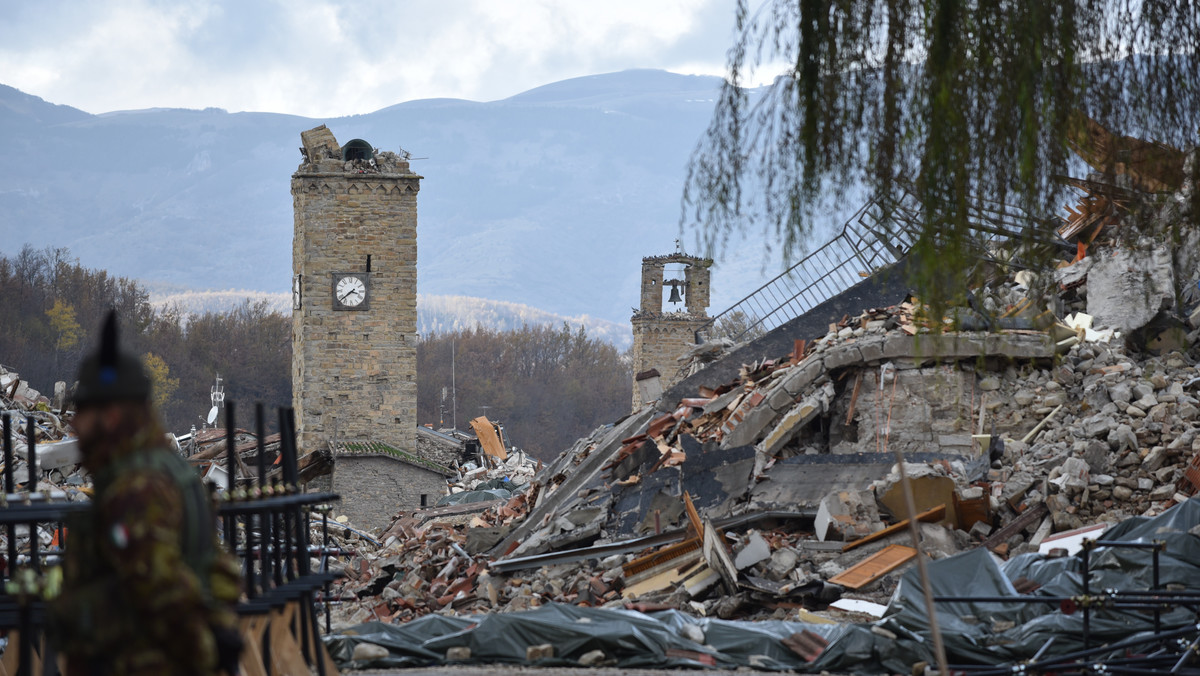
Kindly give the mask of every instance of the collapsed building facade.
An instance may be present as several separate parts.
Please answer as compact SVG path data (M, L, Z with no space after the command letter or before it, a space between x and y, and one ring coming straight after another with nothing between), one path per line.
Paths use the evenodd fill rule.
M909 235L870 218L869 207L834 241L857 249L805 283L786 297L800 309L772 306L758 317L778 314L740 345L715 335L715 321L699 331L707 339L680 357L684 376L651 402L578 442L540 472L527 491L510 499L414 514L395 522L342 586L341 622L385 621L376 641L416 640L420 649L390 651L369 639L341 636L342 660L357 666L468 660L633 665L638 660L617 640L596 650L490 643L461 626L451 641L421 618L505 611L568 622L656 622L673 646L654 652L659 664L715 664L768 668L894 670L934 661L929 609L919 603L922 585L952 597L971 594L971 580L995 580L985 593L1012 599L1008 611L962 603L935 612L955 634L947 643L952 665L1054 657L1084 648L1107 660L1096 644L1195 624L1196 533L1200 523L1192 496L1200 482L1200 374L1195 347L1200 339L1200 233L1189 206L1195 178L1183 173L1149 194L1136 167L1122 166L1122 174L1089 176L1080 202L1068 208L1060 230L1062 261L1050 270L1028 271L994 256L986 283L971 290L971 305L934 320L904 284ZM1128 619L1119 596L1093 597L1079 579L1098 540L1112 547L1147 547L1146 532L1164 536L1162 581L1159 556L1095 552L1086 578L1140 585L1156 594ZM711 637L723 620L783 621L753 631L779 634L758 654L741 654ZM1081 613L1037 604L1056 593L1074 603L1108 603L1107 609ZM1058 643L1051 649L1020 633L1036 616L1036 624ZM990 253L1017 246L1019 235L994 237L979 248ZM561 604L614 612L612 616L572 615ZM920 558L933 559L926 584L911 566ZM886 617L863 626L866 635L845 627L872 614Z

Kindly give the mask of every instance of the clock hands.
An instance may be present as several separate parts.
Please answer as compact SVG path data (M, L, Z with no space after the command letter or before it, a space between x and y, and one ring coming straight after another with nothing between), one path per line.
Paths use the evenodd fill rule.
M333 296L337 304L349 308L356 308L366 300L367 290L365 283L360 279L353 276L345 276L336 283Z

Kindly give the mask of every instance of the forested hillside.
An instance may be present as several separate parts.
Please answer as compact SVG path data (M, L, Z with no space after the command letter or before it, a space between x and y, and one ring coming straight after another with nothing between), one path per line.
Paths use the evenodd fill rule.
M291 317L269 310L266 302L247 302L233 310L185 315L169 307L158 310L151 306L147 291L134 281L85 268L65 248L34 249L26 245L16 256L0 258L0 363L17 372L36 389L50 396L55 380L73 383L81 356L94 348L101 322L109 308L118 309L123 347L142 356L155 382L155 399L170 430L185 433L193 423L199 427L210 406L210 390L218 374L223 378L227 398L244 403L244 417L255 400L271 408L290 404Z
M572 331L569 327L529 326L506 332L479 328L426 337L417 345L418 423L467 429L469 419L484 415L505 425L510 444L520 447L547 461L598 426L616 419L629 412L632 396L632 375L630 362L607 341L587 337L583 329Z
M270 409L291 404L291 318L262 300L245 302L232 310L186 313L172 306L152 307L147 290L134 281L85 268L64 248L35 249L28 245L12 258L0 253L0 362L49 397L57 380L73 383L81 356L93 349L104 314L112 307L119 311L123 346L142 356L155 381L155 397L169 429L179 434L200 423L210 407L210 389L219 373L228 399L240 403L239 426L250 426L253 402L261 401ZM536 325L508 331L480 328L424 337L418 345L418 422L439 425L442 387L450 391L453 343L458 427L466 429L470 418L483 414L506 425L511 442L544 458L551 457L602 422L621 416L631 401L631 377L627 360L608 342L587 336L584 330ZM445 426L451 425L453 399L447 398Z

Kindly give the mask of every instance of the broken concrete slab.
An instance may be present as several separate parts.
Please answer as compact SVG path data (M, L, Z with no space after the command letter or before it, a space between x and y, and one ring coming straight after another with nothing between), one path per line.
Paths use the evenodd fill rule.
M771 468L769 480L756 484L751 491L749 509L754 510L817 509L821 499L833 491L866 489L876 480L886 477L894 465L894 455L887 453L800 455L780 460ZM908 455L909 462L920 463L947 459L955 456L932 453Z
M1081 492L1088 486L1090 469L1086 461L1080 458L1070 457L1065 460L1063 464L1051 471L1047 481L1057 486L1062 490L1072 494Z
M672 386L660 399L659 408L663 411L673 410L681 398L695 392L702 386L714 387L736 379L742 364L751 363L791 352L796 340L814 340L827 334L829 324L850 313L857 314L865 308L891 306L903 301L910 291L906 281L909 263L907 258L878 271L849 289L818 305L800 317L796 317L765 335L735 350L722 359L691 375Z
M821 353L823 364L826 371L831 371L851 365L860 365L863 361L863 357L856 343L846 342L848 343L841 343Z
M743 570L771 557L771 550L769 544L758 531L752 530L748 532L748 539L746 543L738 553L734 562L737 570Z
M826 386L792 406L779 420L779 421L761 441L759 447L762 452L768 455L773 455L793 439L799 430L819 415L826 412L835 393L832 383L826 383Z
M684 516L684 508L681 496L677 494L679 477L677 469L673 468L654 473L644 480L640 485L624 488L615 495L612 509L608 518L607 529L616 537L626 537L655 532L656 528L666 529L674 526Z
M857 491L845 490L832 493L821 499L814 524L816 537L822 541L833 539L844 541L854 541L884 528L876 505L874 492L867 490Z
M886 340L886 336L872 336L868 335L857 340L857 344L863 365L871 365L884 359L884 354L883 347Z
M783 377L783 386L786 392L794 397L803 393L821 377L825 375L824 363L820 359L812 358L807 358Z
M1095 325L1101 328L1114 328L1125 334L1145 326L1160 310L1173 308L1176 295L1170 246L1145 238L1128 248L1111 248L1097 255L1088 276L1087 313L1094 317Z
M781 581L788 577L795 569L800 560L799 554L789 548L783 547L772 552L764 568L765 578L772 581Z
M730 430L726 431L722 444L724 448L729 448L751 444L759 437L763 430L780 415L765 402L765 397L759 395L755 404L744 409L741 405L731 418L741 413L742 417Z
M791 406L795 401L795 395L790 394L784 387L781 379L770 391L767 396L766 404L777 413L781 413Z
M735 506L743 502L749 488L756 459L756 450L752 445L732 448L721 448L710 442L703 445L690 436L683 436L680 441L688 455L688 461L682 465L679 481L682 490L695 497L694 502L698 509L702 509L713 518L720 518L732 514Z
M575 495L577 491L596 478L602 468L620 448L620 440L630 437L639 432L657 413L651 406L632 414L600 436L593 449L583 448L574 453L564 453L548 470L548 477L553 478L562 474L564 478L561 484L541 487L538 502L523 521L493 549L493 553L504 552L515 543L522 543L539 525L541 520L561 506L561 501L551 501L545 499L559 490L565 495Z
M965 549L964 545L970 546L963 531L931 523L920 523L919 527L921 535L922 552L932 558L945 558L959 553ZM956 533L964 536L962 540L956 537ZM982 521L975 525L985 525Z

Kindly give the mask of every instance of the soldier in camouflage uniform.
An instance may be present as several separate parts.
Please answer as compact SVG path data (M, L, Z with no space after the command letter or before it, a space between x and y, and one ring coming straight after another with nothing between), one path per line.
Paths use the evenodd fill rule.
M165 434L149 401L150 383L139 359L117 349L115 315L108 315L98 352L83 361L74 398L76 413L73 424L78 435L83 465L93 476L94 490L91 509L68 528L62 595L52 604L52 629L68 662L68 675L155 675L236 673L241 642L233 609L239 594L238 567L232 558L217 547L211 497L193 469L166 445Z

